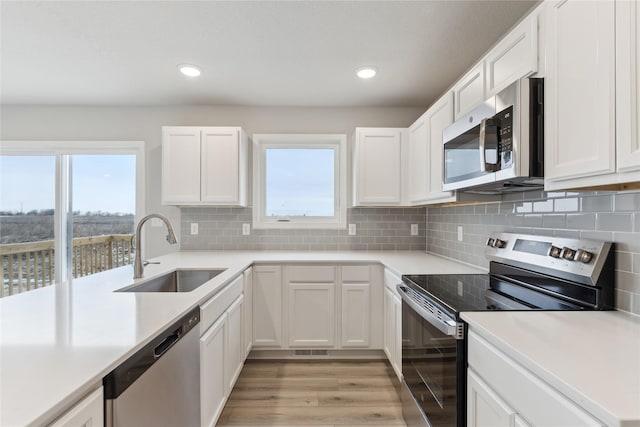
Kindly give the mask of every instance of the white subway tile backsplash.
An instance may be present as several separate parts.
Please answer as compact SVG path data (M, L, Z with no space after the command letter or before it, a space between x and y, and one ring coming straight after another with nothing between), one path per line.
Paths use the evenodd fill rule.
M181 209L181 229L183 230L180 241L182 250L288 250L305 251L316 250L320 251L339 250L411 250L426 251L426 227L419 227L418 236L411 236L410 231L410 223L426 224L426 208L348 208L348 223L356 224L357 236L347 236L347 230L314 230L253 229L250 235L241 235L242 223L252 223L252 208L231 208L195 207ZM200 223L200 235L191 235L185 232L190 222Z
M546 192L532 191L504 197L502 202L473 205L472 214L469 207L460 205L431 207L427 208L427 251L487 268L488 264L482 255L487 235L494 231L508 231L542 235L610 241L615 243L616 256L617 300L616 305L618 309L640 314L640 192L613 193L609 192ZM463 225L465 232L465 242L457 242L456 230L458 225Z

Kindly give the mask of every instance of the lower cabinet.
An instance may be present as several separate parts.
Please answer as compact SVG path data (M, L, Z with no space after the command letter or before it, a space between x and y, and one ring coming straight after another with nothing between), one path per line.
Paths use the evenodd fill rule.
M243 294L244 284L244 276L239 276L228 285L201 306L201 324L200 351L200 388L201 426L214 426L222 411L225 403L240 373L246 356L245 352L246 348L243 341L244 331L244 312L243 308L245 299Z
M383 338L383 321L382 266L375 264L351 265L327 264L288 264L284 265L254 265L253 270L253 349L381 349Z
M570 399L483 338L470 327L468 343L467 406L467 426L472 427L531 426L600 427L605 425Z
M286 307L285 305L287 343L290 348L335 348L336 320L335 310L336 304L336 266L319 266L291 265L285 267Z
M214 426L225 404L226 398L224 375L225 371L225 349L227 338L227 320L224 315L213 325L207 331L200 339L200 360L201 382L201 426Z
M77 403L63 415L50 425L50 427L100 427L104 425L104 411L103 388L100 387L94 391Z
M384 290L384 305L383 309L384 327L384 331L383 348L391 365L400 380L402 377L401 369L402 367L402 336L403 332L402 325L402 315L401 311L402 305L401 300L394 287L401 282L401 279L385 269L384 276L385 285Z
M255 265L253 268L253 347L258 348L281 348L282 344L282 267L279 265Z
M243 293L244 297L243 308L243 332L242 336L244 351L244 358L246 358L251 350L253 342L253 271L252 267L247 268L243 273L244 285L244 289Z

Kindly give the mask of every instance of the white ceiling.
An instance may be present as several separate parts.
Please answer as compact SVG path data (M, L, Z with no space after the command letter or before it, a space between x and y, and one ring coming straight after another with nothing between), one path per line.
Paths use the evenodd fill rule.
M5 105L26 104L64 105L203 105L296 106L383 106L426 107L454 81L532 7L535 1L320 1L4 1L0 2L0 102ZM187 79L176 71L179 63L191 63L202 67L203 73L199 79ZM379 75L368 82L357 79L353 73L360 65L376 65Z

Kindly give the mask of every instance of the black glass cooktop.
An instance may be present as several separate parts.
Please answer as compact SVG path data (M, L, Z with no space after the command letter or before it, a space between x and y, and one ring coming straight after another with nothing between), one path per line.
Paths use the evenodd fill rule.
M525 277L530 286L521 286L524 276L494 276L487 274L448 274L446 275L402 275L403 282L421 293L442 310L454 316L463 311L526 310L577 310L592 309L587 304L581 303L566 297L567 293L578 293L573 297L581 297L580 301L591 299L593 290L582 287L577 288L573 285L566 289L561 283L551 280L544 284L535 282L531 277ZM562 288L559 293L558 287Z

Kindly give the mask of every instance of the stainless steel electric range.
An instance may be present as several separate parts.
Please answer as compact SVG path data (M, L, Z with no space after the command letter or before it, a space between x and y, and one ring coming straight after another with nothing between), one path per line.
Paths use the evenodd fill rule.
M532 310L609 310L614 308L614 252L612 243L595 241L506 233L495 233L488 238L485 254L490 262L489 274L456 275L405 275L397 287L402 299L402 333L403 415L408 426L457 427L466 425L466 340L467 326L460 318L460 313L466 311Z

